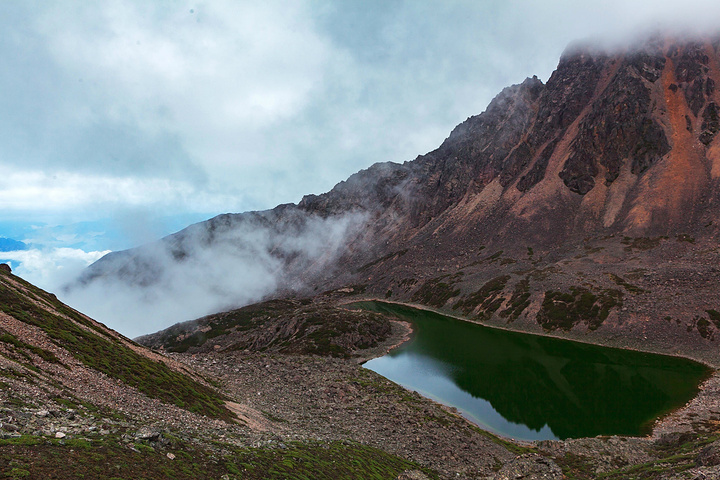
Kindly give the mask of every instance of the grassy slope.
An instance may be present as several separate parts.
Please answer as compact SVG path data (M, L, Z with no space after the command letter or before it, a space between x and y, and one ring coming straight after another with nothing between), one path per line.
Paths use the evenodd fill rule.
M10 440L0 440L0 477L19 479L24 478L65 479L88 478L99 479L172 479L225 478L254 480L273 479L361 480L368 479L393 479L406 470L421 470L431 478L438 478L435 473L377 449L350 442L291 442L272 448L257 448L247 449L224 446L222 455L178 442L162 452L144 443L137 443L128 448L115 439L107 439L101 442L91 442L80 439L65 441L26 436Z
M374 347L391 335L391 324L385 316L372 312L352 311L318 301L270 300L227 312L211 315L194 321L178 324L160 332L140 338L137 341L152 348L163 348L170 352L186 352L193 353L213 351L216 346L220 351L237 350L267 351L288 354L307 354L348 358L356 351Z
M182 374L171 369L164 363L150 359L132 350L120 339L112 335L100 325L88 319L60 302L53 296L14 276L10 278L8 273L0 272L0 310L18 320L42 329L56 345L65 349L87 366L119 380L151 397L209 417L230 420L235 416L224 407L224 398L213 390ZM0 340L14 344L18 341L6 334Z

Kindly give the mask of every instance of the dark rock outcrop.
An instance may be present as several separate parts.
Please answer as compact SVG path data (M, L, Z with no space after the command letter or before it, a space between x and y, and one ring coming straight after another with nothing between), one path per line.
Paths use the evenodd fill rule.
M696 465L701 466L713 466L720 465L720 441L716 441L702 449L696 458Z

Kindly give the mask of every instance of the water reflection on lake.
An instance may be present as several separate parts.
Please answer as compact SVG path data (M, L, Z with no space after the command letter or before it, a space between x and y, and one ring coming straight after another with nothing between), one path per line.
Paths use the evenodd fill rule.
M572 438L600 435L639 435L648 433L652 423L658 416L684 404L696 394L698 385L711 372L707 366L685 359L596 346L539 336L488 328L410 307L380 302L358 302L354 306L395 315L413 322L415 334L412 340L385 356L366 362L365 367L430 398L455 407L471 420L487 429L508 437L525 440Z

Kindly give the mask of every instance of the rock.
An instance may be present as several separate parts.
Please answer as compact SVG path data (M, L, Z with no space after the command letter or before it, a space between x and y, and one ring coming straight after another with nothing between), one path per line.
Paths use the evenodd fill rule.
M9 423L2 423L4 424L0 424L0 428L6 431L10 432L14 432L19 430L19 427L13 424Z
M50 414L51 413L47 410L39 410L36 414L37 417L44 418L49 416Z
M161 436L161 432L155 430L148 427L143 427L135 433L135 439L140 440L146 440L151 442L155 442L159 440Z
M701 450L696 459L695 463L699 466L715 466L720 465L720 440L718 440L709 445Z
M55 433L55 438L61 439L66 437L66 434L62 432L59 431Z
M397 480L428 480L428 478L425 474L420 471L416 470L406 470L400 474L397 478Z
M0 264L0 270L6 272L6 273L10 273L12 272L11 268L8 264L2 263L4 264Z
M173 460L176 458L174 454L170 453L166 453L168 454L166 455L168 459Z
M682 473L667 477L667 480L685 480L689 479L694 480L715 480L720 478L720 467L702 467L690 469Z
M676 447L681 445L695 438L694 434L690 432L670 432L662 435L656 442L657 445L664 446Z
M527 454L517 457L503 466L497 474L495 478L499 480L509 480L530 478L539 480L542 479L561 479L564 477L561 468L551 460L538 454Z

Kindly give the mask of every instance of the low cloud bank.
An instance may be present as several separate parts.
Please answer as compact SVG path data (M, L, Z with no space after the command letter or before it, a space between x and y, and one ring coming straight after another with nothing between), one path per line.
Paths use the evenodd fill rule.
M346 246L361 230L366 218L363 214L349 214L324 218L291 209L283 212L268 212L237 215L222 215L207 222L199 223L165 239L129 251L112 253L85 271L79 280L57 294L66 303L130 337L157 331L179 322L256 302L281 288L297 290L308 286L309 281L332 268Z
M70 278L76 277L86 267L110 252L106 251L93 251L87 252L83 250L74 248L26 248L28 249L0 252L0 263L8 263L13 270L14 274L48 291L54 291L58 289Z

